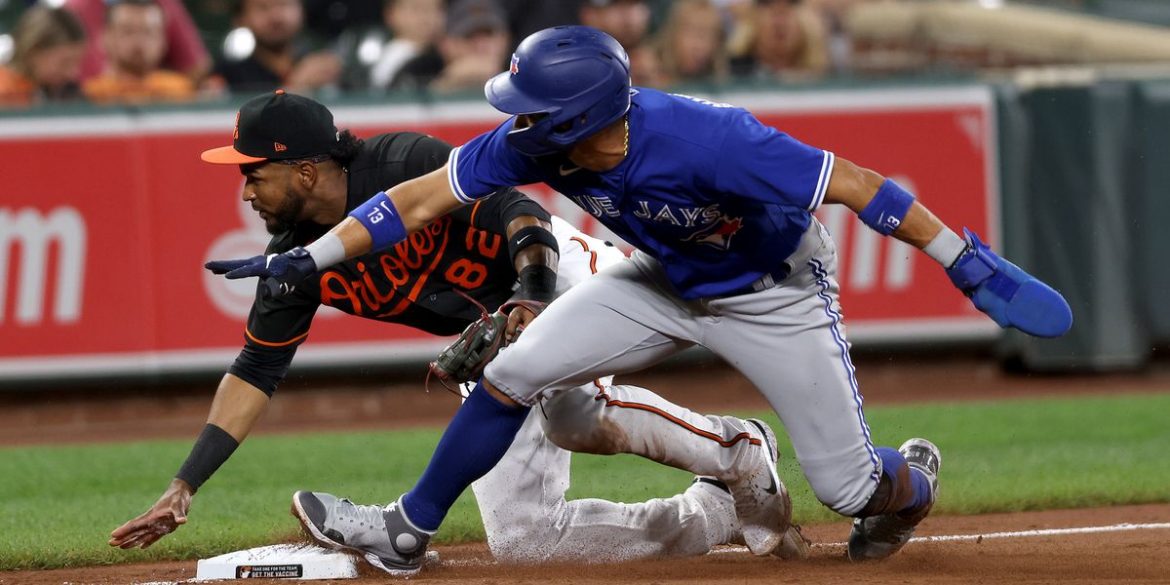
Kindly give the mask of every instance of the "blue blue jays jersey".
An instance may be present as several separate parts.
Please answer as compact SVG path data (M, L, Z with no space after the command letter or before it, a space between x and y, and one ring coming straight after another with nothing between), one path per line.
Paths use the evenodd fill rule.
M630 244L660 260L677 292L685 299L720 296L741 292L767 273L779 280L789 272L784 260L794 252L828 186L834 154L804 144L762 123L744 109L647 89L637 89L628 115L629 153L616 168L597 173L574 166L564 155L529 158L509 146L505 137L514 124L512 119L451 152L447 167L452 190L459 199L467 203L507 186L543 182L565 195Z

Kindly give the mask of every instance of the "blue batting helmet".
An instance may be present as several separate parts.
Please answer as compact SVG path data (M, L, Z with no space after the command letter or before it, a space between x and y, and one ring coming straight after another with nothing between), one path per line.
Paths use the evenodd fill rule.
M600 130L626 113L630 106L630 75L628 54L617 41L602 31L586 26L560 26L535 32L521 42L512 57L510 70L491 78L485 86L486 98L496 109L512 115L527 114L533 117L531 126L513 129L507 136L510 145L526 155L539 156L565 150L574 143Z

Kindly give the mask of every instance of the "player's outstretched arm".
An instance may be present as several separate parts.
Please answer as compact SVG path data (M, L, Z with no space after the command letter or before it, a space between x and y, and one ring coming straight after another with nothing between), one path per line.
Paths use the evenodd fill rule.
M455 197L448 182L446 164L435 171L399 184L384 192L379 192L354 210L329 232L308 246L294 248L282 254L263 255L245 259L208 262L205 267L217 274L223 274L230 279L257 277L263 278L267 294L278 295L290 293L300 281L319 270L356 256L391 246L403 240L407 235L464 204Z
M1068 331L1072 324L1071 308L1060 293L1010 262L997 255L970 230L964 230L965 238L952 231L909 193L894 182L837 156L824 202L845 204L858 214L863 223L884 235L891 235L922 250L942 265L955 286L973 301L975 306L1003 327L1014 327L1032 335L1043 337L1057 337Z
M226 374L218 387L208 418L207 425L192 450L191 455L161 496L150 509L112 531L108 544L122 549L147 548L186 522L194 493L218 468L250 432L268 404L268 396L258 388L231 374Z

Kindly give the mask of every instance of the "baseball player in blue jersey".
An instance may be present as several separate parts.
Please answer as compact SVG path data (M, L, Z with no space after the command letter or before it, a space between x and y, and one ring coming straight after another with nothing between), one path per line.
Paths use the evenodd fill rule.
M504 187L542 181L564 194L637 249L631 257L566 293L539 315L516 342L502 350L447 429L419 483L374 517L347 523L353 505L327 495L299 492L293 498L303 524L323 543L358 549L394 575L416 574L428 542L457 496L501 458L533 403L601 375L639 370L691 345L703 345L733 365L759 388L785 424L800 465L820 502L854 521L847 552L852 560L883 559L900 549L933 506L938 490L939 448L924 439L909 439L898 449L873 445L842 324L833 240L811 214L822 204L845 204L870 228L916 246L941 265L958 289L999 324L1039 336L1060 336L1072 326L1071 310L1059 293L991 251L973 232L959 237L895 182L761 124L747 111L731 106L629 86L628 56L617 42L594 28L571 26L543 30L526 38L516 50L509 69L486 84L487 101L512 118L451 152L446 167L375 195L323 238L285 254L239 260L229 278L257 276L285 284L349 257L391 245L438 216ZM745 540L755 554L766 554L780 545L789 517L777 499L751 498L751 492L735 501ZM660 462L685 468L694 455L672 444L659 444L651 456Z

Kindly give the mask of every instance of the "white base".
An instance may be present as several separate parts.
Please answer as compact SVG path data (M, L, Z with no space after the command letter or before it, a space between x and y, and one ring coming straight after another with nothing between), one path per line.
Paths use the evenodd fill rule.
M196 576L192 581L222 580L256 578L290 578L303 580L356 578L358 574L356 559L348 555L309 544L278 544L237 551L198 561Z

